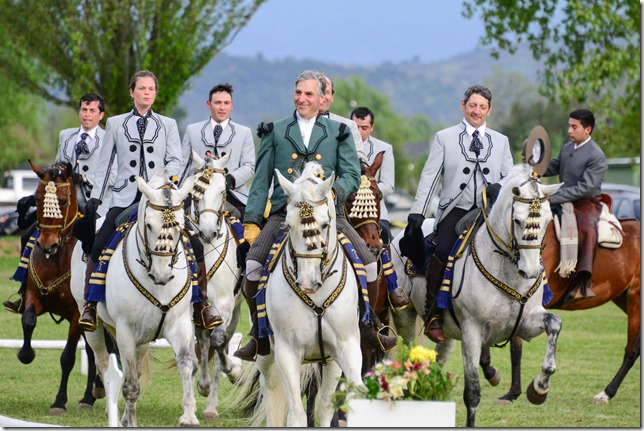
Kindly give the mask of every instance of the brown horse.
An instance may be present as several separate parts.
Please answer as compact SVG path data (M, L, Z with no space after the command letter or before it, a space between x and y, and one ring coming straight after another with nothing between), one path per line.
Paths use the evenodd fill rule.
M29 160L32 169L40 179L40 183L35 192L38 229L40 234L34 246L27 264L27 288L24 296L25 306L22 316L23 344L16 357L24 364L29 364L35 359L35 352L31 345L32 336L36 326L38 316L48 312L57 324L66 319L69 323L67 341L60 360L62 372L61 382L54 402L50 408L50 415L57 415L66 411L68 377L74 366L78 342L82 334L82 330L78 324L79 314L78 307L70 291L70 277L71 255L77 240L72 235L72 227L77 217L78 211L75 186L72 179L72 167L69 163L57 164L44 169ZM95 400L92 389L96 374L93 352L87 347L89 362L87 386L83 399L79 403L79 407L92 407ZM102 396L100 384L97 394Z
M623 242L620 248L614 249L599 247L595 256L592 275L592 289L596 296L574 302L564 302L565 296L571 286L571 280L563 278L555 271L560 259L560 250L552 222L548 227L543 242L542 257L553 297L545 307L549 309L584 310L600 306L612 300L628 316L628 337L622 364L615 376L605 389L593 397L593 404L607 404L615 395L626 375L640 356L640 220L620 220L624 233ZM513 339L511 344L512 370L512 384L509 392L499 399L499 404L509 404L521 394L520 372L522 345L520 340Z

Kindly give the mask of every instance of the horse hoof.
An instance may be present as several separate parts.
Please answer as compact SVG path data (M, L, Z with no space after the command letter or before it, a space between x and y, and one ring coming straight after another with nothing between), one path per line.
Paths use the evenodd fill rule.
M199 384L198 387L198 391L200 395L204 397L208 397L210 389L210 385L203 385Z
M35 358L36 354L35 350L33 348L27 349L22 348L17 354L17 356L20 362L26 365L32 363Z
M498 399L496 403L497 406L508 406L513 404L514 403L510 400L504 399Z
M64 414L67 412L65 408L53 407L50 409L49 415L52 416L59 416Z
M243 369L240 365L233 365L231 369L226 375L230 382L234 385L238 383L241 377Z
M91 404L83 402L79 402L77 406L77 409L80 410L87 410L92 409L95 407Z
M528 387L526 393L527 398L532 404L539 405L543 404L547 398L548 392L542 393L544 394L539 394L534 387L534 380Z
M219 415L217 411L204 411L203 413L203 417L204 421L215 421L219 419Z
M197 427L199 426L199 421L195 418L196 419L188 420L180 420L179 426L188 428Z
M592 404L597 405L605 405L609 404L610 399L604 391L602 391L602 392L594 396L592 403Z
M338 427L345 428L343 427L347 427L347 421L345 420L339 420L338 423Z
M499 384L501 380L501 375L498 369L494 368L494 375L488 379L487 380L491 386L495 387L495 386L499 385Z
M92 394L95 399L101 399L105 398L106 394L105 389L104 387L100 388L94 387L92 390Z

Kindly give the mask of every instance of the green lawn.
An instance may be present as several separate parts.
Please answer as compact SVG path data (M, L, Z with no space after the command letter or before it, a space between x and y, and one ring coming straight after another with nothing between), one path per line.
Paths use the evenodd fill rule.
M592 398L608 384L621 364L626 338L626 316L612 303L595 309L573 312L557 311L564 321L557 352L557 372L553 377L549 399L541 406L532 406L523 394L512 406L496 407L496 400L508 391L510 376L509 348L492 350L492 362L502 373L501 385L493 388L482 380L482 397L477 414L477 427L641 427L640 365L638 361L625 380L615 398L606 406L591 405ZM38 350L36 358L32 364L25 366L16 359L16 349L0 349L0 379L3 383L3 393L0 397L0 414L24 420L80 427L101 427L107 425L104 411L105 401L100 399L92 411L78 411L76 406L84 390L86 377L79 373L80 359L70 377L68 411L63 417L49 417L48 412L58 387L60 373L59 362L60 350ZM155 360L152 365L152 380L142 390L138 407L138 425L148 427L176 427L181 413L181 380L176 370L167 368L173 357L169 349L154 350ZM4 299L17 290L18 284L9 280L18 261L17 251L19 242L18 237L0 237L0 299ZM545 336L543 335L528 343L524 343L522 381L523 391L538 373L545 351ZM202 426L243 427L247 423L239 416L238 405L226 396L231 393L231 386L224 377L222 383L224 395L219 406L220 419L212 423L202 422ZM56 325L47 314L39 318L33 339L66 339L67 324ZM0 339L22 339L20 317L1 309L0 314ZM454 395L457 406L457 426L462 427L465 423L465 410L462 400L462 377ZM459 345L445 367L459 376L463 375ZM197 415L201 420L201 412L205 406L205 399L197 394ZM242 325L238 330L245 333L248 327L245 310Z

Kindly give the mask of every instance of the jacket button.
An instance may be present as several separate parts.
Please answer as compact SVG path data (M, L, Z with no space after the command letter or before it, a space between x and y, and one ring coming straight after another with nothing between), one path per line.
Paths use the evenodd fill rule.
M135 180L135 175L131 175L129 178L130 183L131 182L134 182Z
M316 154L315 157L316 160L321 160L322 158L323 157L319 154Z
M131 160L129 164L130 164L131 167L136 167L137 163L136 160Z
M146 150L149 153L153 153L154 151L154 147L152 146L148 146Z
M130 149L131 152L135 152L137 150L137 146L135 145L130 145L129 149Z
M88 165L84 165L82 168L83 171L87 172L89 170L89 166Z
M463 173L465 174L469 174L470 172L470 168L466 167L463 169Z
M460 183L460 189L463 190L466 188L466 183L462 183L461 185Z
M292 168L288 168L287 171L288 174L293 174L293 172L294 172Z
M486 167L486 168L483 169L483 172L486 176L488 173L489 175L490 169Z
M295 160L299 157L298 156L297 153L293 153L292 155L292 159Z

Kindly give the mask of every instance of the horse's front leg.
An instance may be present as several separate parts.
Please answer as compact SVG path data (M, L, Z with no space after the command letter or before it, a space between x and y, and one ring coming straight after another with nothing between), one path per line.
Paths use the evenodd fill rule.
M337 362L333 361L322 367L322 382L319 389L316 405L316 411L318 412L319 422L322 427L331 427L334 414L332 402L332 398L337 386L337 382L342 374L342 371Z
M466 427L474 427L477 408L480 402L480 386L478 366L481 354L481 344L480 337L474 328L468 328L472 331L468 331L464 326L463 330L462 351L464 374L464 387L463 398L467 411L467 418Z
M530 384L527 389L526 395L529 401L534 404L542 404L546 399L550 385L550 376L555 373L556 369L555 357L558 338L561 328L562 323L560 318L556 315L552 313L546 313L543 318L543 322L547 336L547 344L545 357L542 365L541 374L536 377Z
M81 332L76 320L71 322L69 327L67 341L60 357L61 375L61 379L57 395L55 401L50 407L50 415L54 416L62 414L66 412L67 390L69 376L75 364L76 356L76 351Z
M36 353L31 344L32 337L37 323L37 314L35 310L35 305L30 300L29 292L27 292L25 296L26 306L21 318L21 322L23 331L23 345L17 354L19 361L24 364L29 364L34 360Z
M210 332L201 328L195 328L195 333L200 352L199 364L200 362L200 376L197 387L198 391L201 396L207 397L210 391L211 383L209 368L209 352L211 344L210 343Z
M285 343L276 342L274 350L275 357L275 361L281 377L282 385L288 408L287 419L287 427L306 427L307 423L305 409L304 411L301 395L300 379L302 358L297 356L293 351L292 347Z

